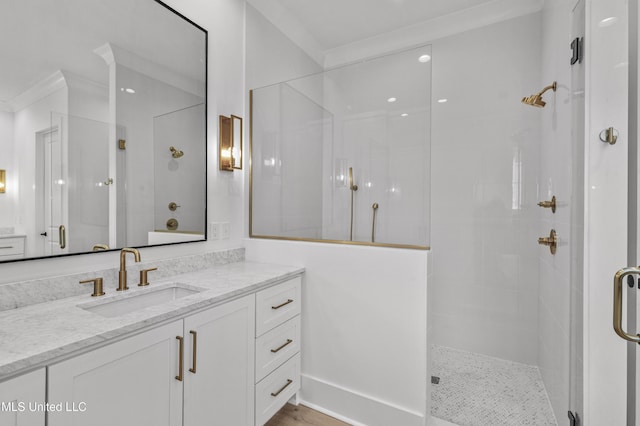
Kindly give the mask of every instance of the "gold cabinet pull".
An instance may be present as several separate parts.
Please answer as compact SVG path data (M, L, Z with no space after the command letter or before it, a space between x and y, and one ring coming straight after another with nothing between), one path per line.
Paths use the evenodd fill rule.
M272 306L272 310L273 309L275 310L280 308L293 302L293 300L292 299L288 299L287 301L281 304L276 306Z
M291 339L287 339L286 343L282 344L282 345L275 349L271 349L272 354L273 353L277 353L278 352L288 345L293 342Z
M624 339L631 342L640 343L640 335L632 335L623 330L622 325L623 297L623 278L629 275L640 275L640 268L630 267L628 268L623 268L616 273L614 277L614 299L613 326L616 333L617 334Z
M176 336L176 338L179 342L179 371L177 376L175 376L175 379L179 381L183 381L183 374L184 350L184 346L183 337L181 336Z
M64 225L60 225L59 228L59 241L60 249L65 249L66 247L66 229Z
M550 201L542 201L537 204L539 206L543 208L551 208L552 213L555 213L556 211L556 199L555 194Z
M274 394L272 391L271 396L275 397L277 396L293 382L291 379L287 379L287 383L281 388L276 392Z
M192 367L188 370L194 374L196 374L197 353L197 332L191 329L190 333L193 337L193 346L192 363Z

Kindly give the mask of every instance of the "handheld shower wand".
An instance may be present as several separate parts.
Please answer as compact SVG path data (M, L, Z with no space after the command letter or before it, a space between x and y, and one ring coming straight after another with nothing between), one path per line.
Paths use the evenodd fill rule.
M358 190L358 186L354 184L353 173L353 168L349 166L349 188L351 192L351 197L350 220L350 241L353 241L353 214L354 196L354 192Z
M375 204L374 202L372 206L373 212L372 231L371 236L371 241L372 243L375 242L375 232L376 216L377 210L379 206L380 205L376 202Z

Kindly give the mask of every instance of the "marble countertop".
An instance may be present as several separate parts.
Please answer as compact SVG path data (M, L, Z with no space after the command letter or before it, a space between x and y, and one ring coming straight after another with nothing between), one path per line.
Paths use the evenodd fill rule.
M87 283L86 294L0 312L0 381L59 361L161 323L187 316L192 312L248 294L303 273L304 269L300 267L255 263L243 261L176 275L156 281L149 275L150 285L146 287L130 286L130 290L122 293L116 292L115 288L105 287L105 296L94 298L90 296L93 286ZM140 292L149 291L162 286L171 286L174 282L185 287L197 287L203 291L179 299L110 318L105 317L78 307L134 296Z

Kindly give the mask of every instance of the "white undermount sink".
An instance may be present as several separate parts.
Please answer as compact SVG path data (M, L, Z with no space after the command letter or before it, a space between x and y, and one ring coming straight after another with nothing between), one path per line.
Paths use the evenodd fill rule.
M104 301L96 301L76 306L83 309L100 315L106 317L114 317L129 313L175 300L201 292L203 289L190 286L183 286L179 284L172 284L155 289L152 288L138 291L128 294L119 295Z

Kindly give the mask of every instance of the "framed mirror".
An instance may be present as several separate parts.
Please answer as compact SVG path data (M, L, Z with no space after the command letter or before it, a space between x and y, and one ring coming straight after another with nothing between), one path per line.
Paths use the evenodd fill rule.
M206 240L206 141L207 31L157 0L5 0L0 7L0 57L3 64L0 85L0 169L5 171L5 192L0 194L0 245L13 247L0 253L0 262L135 247Z

